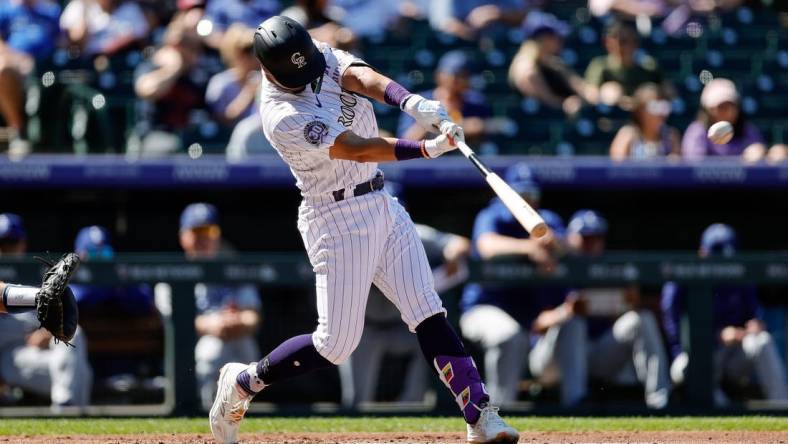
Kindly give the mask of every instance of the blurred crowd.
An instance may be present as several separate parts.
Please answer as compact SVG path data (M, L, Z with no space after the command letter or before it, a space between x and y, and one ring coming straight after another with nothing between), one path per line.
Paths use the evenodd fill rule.
M441 295L460 294L459 298L444 298L451 312L458 313L459 331L477 354L493 403L505 405L527 399L550 400L539 393L552 393L555 401L566 407L584 407L615 398L616 388L640 391L639 403L656 410L681 404L687 385L687 372L694 353L687 344L688 288L666 281L660 290L636 285L586 288L543 284L518 287L490 282L470 282L469 261L522 261L533 265L536 273L554 273L562 259L574 257L595 259L607 253L608 232L617 228L598 211L580 208L567 219L545 207L539 185L526 164L515 164L508 169L505 180L542 215L552 231L545 239L532 239L497 197L477 213L470 238L416 224L433 272L436 289ZM166 283L154 285L73 285L81 313L81 327L75 340L76 348L57 347L31 314L0 316L0 403L16 404L18 389L51 399L53 409L87 405L92 394L123 393L164 389L162 317L171 314L172 291ZM714 405L723 408L751 398L788 402L786 355L788 311L783 299L764 298L763 289L751 284L719 283L713 289L714 361ZM381 388L397 387L396 401L422 403L429 390L429 370L421 358L416 338L402 322L398 311L373 286L366 311L364 333L356 353L339 367L342 404L351 408L381 399ZM231 284L198 283L194 286L196 344L194 351L200 398L207 409L215 393L215 375L226 361L251 362L259 354L260 328L267 314L257 287L240 282ZM235 250L224 238L218 209L210 203L194 203L182 210L177 237L186 261L231 258ZM704 229L697 245L686 245L686 250L697 248L699 259L734 257L739 248L735 228L717 222ZM112 260L115 254L111 232L102 226L87 226L77 233L73 248L86 262ZM6 212L0 215L0 259L16 258L26 254L28 235L21 216ZM381 384L388 377L392 358L406 363L401 378ZM388 181L385 189L407 207L401 187ZM134 397L125 396L120 403L136 402ZM301 292L305 304L314 296Z
M612 159L674 157L696 160L708 156L739 156L748 162L785 160L788 153L778 127L766 134L748 118L741 89L743 80L701 75L699 104L681 104L679 88L661 65L640 46L641 39L657 35L692 41L697 27L727 14L756 10L758 15L773 16L775 12L757 3L744 5L742 0L702 1L622 0L559 1L407 0L393 2L370 0L69 0L3 0L0 4L0 115L4 121L0 149L17 159L32 152L125 153L134 156L158 156L185 152L196 158L204 152L223 152L232 160L273 151L261 132L256 100L260 79L259 65L252 52L252 36L258 23L275 14L284 14L300 22L318 39L368 58L373 65L390 55L377 50L388 39L398 39L408 51L408 29L415 25L428 27L434 53L407 52L407 59L437 58L437 63L423 63L435 73L405 69L391 74L413 87L434 86L422 94L443 101L453 118L462 123L470 141L480 144L502 135L512 137L512 127L538 126L537 117L548 114L582 128L579 117L585 109L617 109L610 138L598 142L607 145ZM478 54L497 55L496 65L508 65L507 96L522 97L530 117L509 115L485 96L484 79L491 77L491 64ZM590 60L586 67L569 63L575 55L564 44L574 35L596 43L605 53ZM723 119L734 126L733 140L716 146L706 138L707 127ZM668 124L676 104L699 111L697 118L684 128ZM425 135L405 117L385 129L401 137L418 138ZM602 25L602 35L597 41L593 29L577 25L583 16ZM778 36L777 49L768 53L788 65L788 57ZM572 17L559 17L548 12L552 7L575 11ZM765 95L780 79L758 79Z

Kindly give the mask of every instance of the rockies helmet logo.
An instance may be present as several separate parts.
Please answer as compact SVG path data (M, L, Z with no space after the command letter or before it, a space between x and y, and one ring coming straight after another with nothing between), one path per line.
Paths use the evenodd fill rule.
M297 52L293 54L291 58L291 62L296 65L300 69L307 65L304 55L303 57L300 52Z

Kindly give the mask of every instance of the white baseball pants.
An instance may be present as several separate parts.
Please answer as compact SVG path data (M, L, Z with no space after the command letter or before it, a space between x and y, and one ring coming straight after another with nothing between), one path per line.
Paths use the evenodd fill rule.
M318 352L329 361L337 365L347 360L359 343L363 330L366 305L372 282L396 306L411 332L424 320L439 313L445 313L442 303L434 289L433 277L424 249L409 215L403 207L385 191L378 191L336 202L324 203L305 199L299 210L298 226L316 277L318 325L313 335L313 342Z

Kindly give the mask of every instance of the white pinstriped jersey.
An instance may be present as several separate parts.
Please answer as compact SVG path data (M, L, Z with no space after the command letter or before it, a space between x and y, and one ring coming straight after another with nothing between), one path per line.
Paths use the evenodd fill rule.
M354 197L351 192L356 185L367 181L378 173L377 164L330 159L328 151L338 136L349 129L362 138L379 136L371 102L342 89L340 85L340 77L350 65L361 61L347 53L316 42L327 63L321 93L316 95L308 88L297 94L285 92L264 80L260 107L264 133L278 153L290 167L304 198L299 210L298 227L316 277L318 325L312 337L316 350L332 363L339 364L347 359L358 344L363 330L365 309L370 288L373 282L399 310L402 318L412 331L424 320L433 315L446 312L434 288L433 279L423 246L405 209L384 190ZM344 188L347 199L337 202L331 193Z
M304 197L314 198L328 196L333 192L341 189L352 190L357 184L365 182L374 177L378 170L376 163L359 163L352 161L330 159L328 153L336 138L345 131L351 130L360 137L378 137L378 129L372 105L367 99L342 89L340 79L345 70L354 63L364 63L359 59L344 51L331 48L327 44L315 41L317 47L324 55L327 65L320 94L314 94L308 85L302 92L295 94L283 91L263 78L260 109L264 133L274 148L290 168Z

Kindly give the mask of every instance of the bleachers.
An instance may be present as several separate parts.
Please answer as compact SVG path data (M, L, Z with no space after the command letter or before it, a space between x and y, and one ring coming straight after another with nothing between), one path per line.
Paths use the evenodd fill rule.
M432 31L427 22L410 20L392 32L360 42L359 51L369 63L415 91L420 91L434 87L433 71L440 56L448 50L461 48L471 53L479 70L473 81L488 97L501 131L490 137L482 151L505 154L604 154L617 129L628 117L619 109L585 108L576 119L568 120L564 114L525 100L508 84L507 69L522 40L522 32L516 29L471 43ZM733 12L693 20L692 31L669 37L662 29L659 20L653 20L651 33L641 38L642 53L655 57L665 75L676 87L678 93L670 123L683 131L695 116L702 84L698 78L700 71L707 70L714 76L734 78L743 93L743 113L756 121L771 142L784 141L785 124L781 119L788 96L788 32L781 28L773 11L764 7L742 7ZM125 152L128 139L138 118L138 108L133 89L133 69L154 51L150 46L137 48L115 57L92 63L73 59L64 49L56 53L50 65L41 69L31 91L34 99L29 107L32 139L37 150L84 153L102 152ZM566 40L563 57L581 76L591 58L604 53L601 40L605 20L591 17L584 1L568 0L548 4L545 9L572 24L572 33ZM205 113L197 118L192 126L181 135L184 148L199 142L206 152L221 152L230 135ZM398 113L377 106L380 128L395 133ZM211 63L218 63L218 57L213 53ZM54 81L46 76L55 73Z

